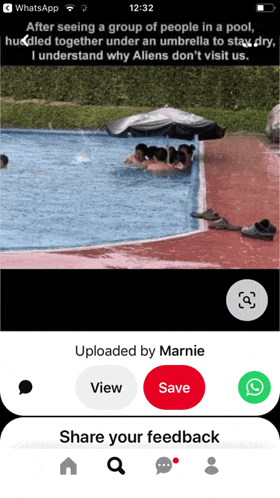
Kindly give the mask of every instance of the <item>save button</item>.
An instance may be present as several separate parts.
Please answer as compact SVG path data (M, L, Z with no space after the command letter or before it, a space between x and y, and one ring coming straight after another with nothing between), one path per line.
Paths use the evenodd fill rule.
M146 376L143 387L145 396L151 405L157 408L165 410L184 410L192 408L198 404L202 399L205 393L205 383L201 374L195 368L185 365L163 365L155 368Z

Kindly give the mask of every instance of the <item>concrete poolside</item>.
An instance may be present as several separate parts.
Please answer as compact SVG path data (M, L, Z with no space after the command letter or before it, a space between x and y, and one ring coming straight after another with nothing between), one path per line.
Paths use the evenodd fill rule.
M273 241L255 240L242 237L239 232L221 231L207 229L207 222L203 222L199 232L150 241L104 245L105 246L44 251L37 251L6 253L1 253L1 269L12 269L166 269L170 268L185 269L220 269L224 268L255 269L279 269L279 234L276 234ZM204 206L215 210L231 223L243 226L250 226L257 221L267 217L279 230L279 165L278 146L269 146L261 136L235 134L219 140L204 141L205 195Z

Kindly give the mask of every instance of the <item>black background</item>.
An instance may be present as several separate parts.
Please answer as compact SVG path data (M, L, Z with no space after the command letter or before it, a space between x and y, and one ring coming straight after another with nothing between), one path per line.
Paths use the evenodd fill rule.
M9 65L38 65L37 61L31 61L31 48L23 47L5 47L4 40L6 35L12 38L22 38L27 34L25 30L29 22L62 23L74 23L81 22L97 24L101 23L108 24L132 24L141 23L146 24L155 22L168 24L199 23L206 22L215 25L219 23L245 24L251 21L256 31L253 35L247 32L234 32L220 35L229 38L242 35L246 38L260 34L269 38L274 37L278 40L279 26L277 10L272 13L256 13L256 2L252 1L217 4L210 2L204 3L202 8L200 2L194 2L190 5L176 1L162 3L158 1L153 2L153 12L131 11L130 6L133 2L117 2L93 4L89 2L87 11L83 12L80 8L83 2L75 3L75 8L69 13L63 5L53 1L51 5L60 5L59 12L49 14L38 12L17 12L14 6L12 14L2 14L2 64ZM273 64L278 65L279 57L278 47L268 49L260 47L256 48L252 47L247 53L250 58L250 65L266 65ZM43 62L50 65L84 65L83 61L60 61ZM74 47L70 49L63 47L56 47L55 51L59 49L64 52L83 51L93 51L93 47ZM63 32L56 35L63 37L74 38L88 33L78 33ZM230 57L229 61L212 60L208 65L233 65ZM141 61L130 61L130 65L155 65L154 61L147 60ZM206 36L212 34L205 32L187 32L182 37L194 37L200 34ZM42 38L49 36L51 32L29 32L29 36L36 35ZM115 61L97 61L94 65L116 65ZM172 38L181 33L175 32L169 32L164 36ZM190 61L176 61L176 65L194 64ZM172 60L165 61L161 60L160 65L172 65ZM195 65L206 65L205 60L196 60ZM175 48L162 47L161 52L169 52ZM127 34L131 37L141 37L141 33L135 35L131 32L121 34ZM40 51L50 52L50 48L41 46ZM236 52L236 47L226 47L225 50ZM237 65L247 65L248 61L237 61ZM129 47L118 48L118 50L128 51ZM214 46L206 47L207 51L215 48ZM97 33L87 36L98 37ZM225 47L216 47L217 51ZM240 51L244 52L244 48L240 46ZM36 5L44 5L43 1ZM147 36L154 36L152 32ZM100 38L105 35L99 34ZM190 47L185 50L191 51ZM96 46L96 51L100 50ZM153 50L158 51L158 47Z
M2 330L11 331L114 331L170 331L275 331L279 331L279 270L211 270L72 270L2 270L1 276L2 284ZM240 321L231 315L226 306L226 295L230 287L237 281L250 278L263 285L267 292L269 300L267 309L259 319L248 322Z

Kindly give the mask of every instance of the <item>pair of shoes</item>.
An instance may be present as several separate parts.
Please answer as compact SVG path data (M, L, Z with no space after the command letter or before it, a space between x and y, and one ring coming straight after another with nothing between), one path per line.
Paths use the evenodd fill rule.
M193 212L192 211L191 216L197 218L202 218L206 220L211 221L217 220L221 218L219 214L212 209L209 209L202 213Z
M273 240L273 238L276 232L277 231L275 226L267 219L263 219L262 221L256 223L250 227L243 227L241 231L242 236L243 236L265 240Z
M237 225L231 225L226 219L221 217L218 213L211 209L209 209L203 213L199 213L195 212L191 213L191 216L197 218L202 218L209 221L213 221L214 222L209 224L209 228L213 229L222 230L233 230L237 231L242 229L242 227Z
M242 228L242 226L236 225L232 225L224 218L220 218L220 219L214 222L209 224L209 228L212 229L223 230L240 231Z
M275 226L268 219L264 219L256 223L250 227L244 227L237 225L231 225L226 219L221 217L218 213L211 209L209 209L202 213L192 212L190 216L197 218L202 218L209 221L214 221L208 225L210 229L224 230L237 231L241 231L242 236L266 240L272 240L277 230Z

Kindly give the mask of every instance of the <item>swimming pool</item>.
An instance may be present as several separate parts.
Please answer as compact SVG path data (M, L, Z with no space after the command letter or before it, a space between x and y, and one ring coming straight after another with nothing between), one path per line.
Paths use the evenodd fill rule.
M126 241L145 240L194 231L198 228L198 220L190 216L191 211L198 209L199 175L199 166L197 158L194 162L190 173L174 172L155 173L123 164L124 158L131 153L140 141L148 145L166 146L166 139L162 137L132 138L120 139L111 137L105 132L63 131L47 130L3 129L2 134L2 152L9 157L8 169L1 171L1 251L65 248L98 245ZM169 143L177 148L184 140L173 140ZM200 143L195 141L197 151Z

